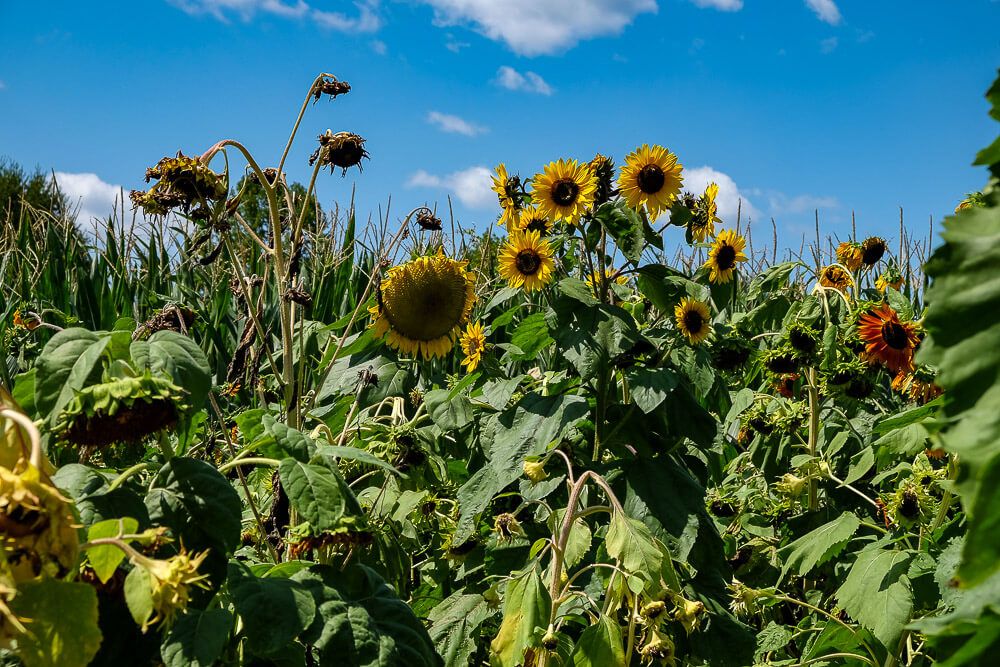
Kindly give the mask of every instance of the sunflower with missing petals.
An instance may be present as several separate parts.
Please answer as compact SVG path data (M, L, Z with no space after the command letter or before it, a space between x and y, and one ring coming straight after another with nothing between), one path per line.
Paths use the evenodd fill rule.
M723 230L716 238L710 250L708 259L703 266L709 269L709 281L714 284L723 284L731 281L736 267L739 262L747 261L747 257L743 252L745 245L745 239L733 230Z
M468 324L460 339L460 343L464 356L462 363L468 373L473 372L478 366L481 360L482 354L485 348L485 336L482 324L478 322Z
M683 166L679 164L677 156L662 146L643 144L627 156L618 180L619 190L629 207L636 210L645 207L651 219L655 219L661 212L669 208L679 193L683 180L682 172Z
M718 215L718 206L716 201L719 190L718 185L713 182L708 185L704 193L694 204L692 211L692 217L688 224L693 240L703 242L715 234L715 224L722 222Z
M852 272L857 271L862 265L862 252L861 245L855 242L841 242L838 246L836 250L837 261Z
M491 189L497 194L499 203L503 211L498 224L511 229L516 227L521 215L522 203L520 193L522 185L518 176L510 177L504 164L500 163L495 169L495 175L491 176L492 184Z
M511 287L523 287L528 293L540 289L551 281L554 271L553 253L548 241L544 240L537 231L524 231L511 234L501 250L498 258L500 275L506 279Z
M825 266L821 271L819 277L819 283L823 286L837 289L842 291L854 284L850 273L843 267L836 264Z
M388 345L402 353L428 359L447 355L468 319L475 300L475 276L466 270L467 262L454 260L440 252L434 256L419 257L389 270L378 291L377 304L369 310L373 318L372 327L376 338L385 338Z
M897 312L886 302L868 310L859 317L857 328L859 336L865 343L865 353L868 357L885 365L893 373L908 372L913 370L913 354L920 340L914 322L904 322L900 320Z
M904 279L898 268L894 264L890 262L890 266L880 274L875 283L876 288L881 292L885 292L890 288L898 290L902 287Z
M869 237L862 242L861 247L861 254L862 264L867 268L874 267L887 251L887 242L882 237Z
M532 180L532 201L543 216L551 220L564 220L567 224L576 225L586 210L593 204L597 187L597 180L587 163L581 164L576 160L567 160L561 159L545 166L542 173L536 174Z
M516 226L516 231L537 231L542 236L546 236L550 232L551 226L550 221L540 213L537 207L533 206L528 206L521 209L519 220Z
M707 338L711 331L710 314L708 304L697 300L685 297L674 309L676 326L687 338L691 344L699 344Z

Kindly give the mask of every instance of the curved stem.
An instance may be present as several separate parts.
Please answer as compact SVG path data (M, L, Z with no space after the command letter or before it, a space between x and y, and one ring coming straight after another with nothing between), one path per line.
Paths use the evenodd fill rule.
M246 457L234 459L218 467L218 471L222 473L236 466L249 465L264 465L272 467L278 467L280 461L271 458L261 457Z
M148 463L139 463L132 466L124 471L109 485L108 492L120 487L128 478L143 470L147 469L152 464Z
M317 84L325 78L334 76L332 74L322 73L316 77L311 85L299 112L277 167L279 178L292 145L300 125L308 106L310 98L314 95L314 91Z
M31 466L37 469L41 468L42 459L41 438L38 429L29 417L15 410L8 408L0 410L0 416L15 422L18 425L27 433L31 444L31 449L29 457L29 462Z

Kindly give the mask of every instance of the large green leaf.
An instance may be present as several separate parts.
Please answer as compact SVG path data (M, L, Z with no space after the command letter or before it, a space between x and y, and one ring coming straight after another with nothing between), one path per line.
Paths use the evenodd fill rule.
M476 650L477 629L492 613L487 602L482 595L460 591L445 599L433 608L428 617L431 624L429 633L437 651L443 659L445 667L467 667L471 656Z
M491 643L491 667L519 667L525 663L525 650L538 646L535 638L537 629L543 630L547 627L551 601L540 575L538 563L533 563L530 567L509 581L504 595L503 618L497 635Z
M621 562L625 570L652 583L658 580L664 555L650 530L642 521L626 516L620 512L615 512L610 522L605 545L609 555Z
M220 657L231 632L233 624L233 616L228 610L218 608L205 611L194 609L179 617L164 638L161 648L161 654L166 667L212 667Z
M118 567L127 555L115 545L103 544L87 548L87 557L91 566L99 580L103 583L107 583ZM121 534L135 534L138 529L138 521L129 517L119 519L111 519L102 521L91 526L88 532L87 539L91 542L97 539L115 537Z
M40 417L50 416L53 421L74 394L89 383L100 379L102 367L101 360L109 338L81 328L69 328L57 333L46 344L36 362L35 391L35 405Z
M617 622L605 615L601 615L597 621L586 628L581 635L574 648L572 656L574 667L625 667L625 659L621 629Z
M194 341L180 333L169 330L163 330L155 333L146 340L133 342L130 351L133 360L138 368L148 368L155 374L163 374L172 379L175 384L185 389L189 395L189 403L194 411L202 408L212 384L211 370L205 354Z
M860 520L852 512L845 512L837 518L807 533L780 550L777 555L784 560L782 577L790 570L801 576L808 574L813 568L836 556L844 547L860 526Z
M896 644L904 628L910 619L913 608L913 592L908 573L913 555L904 551L876 548L868 548L860 553L836 595L839 603L850 616L866 628L890 650L895 650Z
M299 514L300 518L308 522L316 531L334 531L342 526L344 517L361 517L363 513L358 502L344 480L334 468L317 463L303 463L293 458L286 458L280 462L278 470L282 486L286 493L292 506Z
M87 584L61 581L46 577L20 584L16 595L9 605L11 611L15 616L26 619L25 626L27 633L18 637L18 656L26 667L86 667L97 653L103 639L98 624L98 602L96 590Z
M236 610L243 621L243 631L253 652L263 655L268 655L279 651L312 624L316 614L316 602L312 593L300 583L283 577L256 577L244 564L234 561L229 564L227 585Z
M411 610L374 571L362 565L354 564L345 569L316 565L292 575L291 581L313 596L316 608L315 619L302 635L302 640L319 652L320 664L336 664L354 667L436 667L442 663L426 630Z
M562 355L574 366L584 380L592 378L610 363L611 358L633 347L639 338L634 319L629 313L620 307L606 304L586 305L577 300L567 297L559 297L547 317L548 325L558 344Z

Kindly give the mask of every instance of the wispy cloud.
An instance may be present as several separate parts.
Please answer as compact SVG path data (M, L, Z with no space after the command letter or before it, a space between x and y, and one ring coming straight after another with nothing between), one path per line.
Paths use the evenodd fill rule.
M505 43L512 51L521 55L533 56L560 52L584 40L595 37L618 34L640 14L657 12L657 0L497 0L418 0L434 8L436 24L443 26L468 25L487 38Z
M695 5L702 8L713 8L722 11L740 11L743 7L743 0L691 0Z
M430 111L427 116L427 121L436 126L444 132L461 134L467 136L475 136L485 132L486 128L473 123L455 115L443 113L438 111Z
M684 180L683 186L685 190L700 195L710 183L714 182L720 187L716 200L718 207L719 216L727 226L736 224L738 212L744 224L748 219L758 220L762 217L760 212L750 200L745 193L741 191L732 177L707 165L694 168L685 168L683 172Z
M550 95L554 92L552 87L538 74L531 71L519 72L513 68L508 66L501 66L498 70L495 82L502 87L514 91L520 91L545 95Z
M463 49L472 45L470 43L458 40L453 34L449 33L448 32L445 47L449 50L455 53L459 53Z
M843 20L839 9L834 0L805 0L806 5L814 12L820 20L833 25L837 25Z
M233 16L248 22L260 13L288 19L309 19L321 27L338 31L368 33L377 32L384 22L378 12L379 0L362 0L354 3L358 13L351 15L340 12L317 9L304 0L168 0L169 3L192 15L209 15L223 22L229 22Z
M772 215L787 214L799 214L814 211L820 209L834 209L840 207L840 202L834 196L820 196L808 194L802 194L794 196L790 196L782 192L770 191L767 195L769 210Z
M825 54L831 53L837 48L838 44L838 38L834 36L827 38L820 41L820 51Z
M491 188L491 170L484 166L475 166L443 176L435 175L421 169L412 174L405 185L412 188L419 187L444 190L456 197L465 205L471 208L485 209L496 205L496 197Z
M372 49L376 54L381 55L385 55L387 51L387 46L385 42L381 40L373 40L370 44Z

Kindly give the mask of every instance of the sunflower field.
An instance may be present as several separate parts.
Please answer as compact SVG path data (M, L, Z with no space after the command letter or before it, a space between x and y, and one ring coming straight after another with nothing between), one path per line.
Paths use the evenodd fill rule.
M658 144L582 160L559 157L527 174L496 166L497 224L483 233L457 228L427 207L359 226L353 207L324 211L315 196L318 179L377 160L357 133L326 131L315 144L308 185L288 184L283 167L313 104L334 104L351 86L324 73L311 84L283 154L262 160L237 140L223 140L199 154L163 157L146 171L147 188L130 196L152 225L141 231L111 218L97 243L59 214L25 206L0 229L0 664L32 666L139 665L608 667L632 665L950 665L995 665L1000 639L1000 139L977 156L987 184L961 202L938 240L864 235L817 240L797 253L755 250L745 220L720 220L715 183L700 193L685 190L683 159ZM1000 79L986 95L1000 121ZM676 253L664 241L664 232L684 239Z

